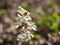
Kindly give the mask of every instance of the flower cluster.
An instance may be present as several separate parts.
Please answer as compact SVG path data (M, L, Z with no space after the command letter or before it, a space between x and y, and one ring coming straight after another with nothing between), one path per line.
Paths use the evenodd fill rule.
M20 40L20 41L29 41L29 40L34 37L32 33L32 31L36 31L37 29L36 29L36 26L34 22L32 22L32 18L30 17L30 12L27 11L20 6L19 6L17 11L17 15L18 17L16 18L16 28L20 28L21 31L20 31L20 34L17 35L17 40L19 41ZM22 26L21 28L20 26ZM22 32L22 33L21 33Z

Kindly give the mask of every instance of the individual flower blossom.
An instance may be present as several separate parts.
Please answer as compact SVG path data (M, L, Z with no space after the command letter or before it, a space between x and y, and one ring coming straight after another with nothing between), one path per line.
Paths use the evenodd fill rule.
M17 28L21 25L16 25L15 28Z
M32 20L30 16L27 16L23 17L26 21L31 20Z
M36 25L32 25L32 26L27 27L27 29L36 31L37 29L36 30Z
M17 12L21 14L23 16L31 15L29 14L31 13L27 11L20 6L19 5Z
M24 21L23 17L19 14L16 15L19 17L16 18L16 22L23 22Z
M27 29L36 31L37 29L35 23L34 23L30 21L26 23L28 24L28 25Z
M37 29L35 23L33 23L29 21L30 22L25 22L25 24L23 24L24 26L23 25L22 30L26 30L24 29L28 30L32 30L36 31ZM26 23L26 27L25 26Z
M27 12L26 10L25 10L20 6L17 8L22 11Z
M27 22L30 20L32 20L30 16L28 16L22 17L21 15L17 14L18 17L16 19L16 23L20 25L24 22L28 21Z
M28 31L22 34L20 34L17 36L17 40L24 41L28 41L35 36L32 35L34 34L32 34Z

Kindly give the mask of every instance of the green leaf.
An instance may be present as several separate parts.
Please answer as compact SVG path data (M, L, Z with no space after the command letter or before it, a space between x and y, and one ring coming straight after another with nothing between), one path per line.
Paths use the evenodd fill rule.
M36 39L40 39L38 38L42 37L38 34L34 34L34 38Z
M53 13L53 17L57 19L59 19L59 17L57 13Z
M1 11L0 9L0 14L2 14L4 16L8 15L7 14L7 10L3 9Z
M52 26L54 30L54 32L58 33L59 29L58 31L58 24L54 22Z
M15 15L13 15L13 20L16 20L17 16Z

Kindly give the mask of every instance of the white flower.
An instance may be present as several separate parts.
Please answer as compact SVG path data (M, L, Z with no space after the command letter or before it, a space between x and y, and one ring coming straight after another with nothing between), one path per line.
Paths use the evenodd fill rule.
M18 28L19 26L20 25L16 25L15 28Z
M28 15L30 15L30 12L29 12L21 7L20 5L18 8L18 10L20 10L26 12L27 12Z
M28 21L33 19L29 16L22 16L18 14L17 13L18 17L16 19L17 22L23 22Z
M26 22L29 26L34 25L36 24L30 21L26 21Z
M17 34L17 38L18 42L19 40L23 40L25 37L24 38L23 34L19 34L18 36Z
M16 15L21 18L23 17L19 14Z
M23 34L19 34L17 37L18 42L19 40L22 41L27 41L31 39L30 35L29 35L25 33Z
M27 28L27 29L36 31L36 29L37 31L36 26L30 26L28 27Z
M28 25L27 29L36 31L37 29L35 23L31 22L26 22Z
M32 34L31 34L33 29L35 32L37 29L35 23L32 22L32 18L30 16L30 12L27 11L20 6L19 5L17 12L20 13L16 15L18 16L16 19L16 24L15 22L16 26L15 28L18 28L21 24L22 26L21 31L24 32L18 35L17 36L17 40L20 41L18 40L23 41L28 41L35 36Z
M24 21L22 16L19 14L17 14L18 18L17 16L16 20L18 22Z
M37 30L36 25L33 25L32 28L35 32Z
M18 17L16 19L16 26L17 24L22 25L22 24L25 20L24 21L23 17L18 14L17 13Z
M32 35L30 31L26 31L25 33L21 34L20 33L17 37L17 40L23 41L27 41L34 37L33 34Z
M30 12L27 11L20 6L19 5L17 12L24 16L26 15L30 15Z
M23 32L26 32L27 29L23 26L21 29Z
M23 17L26 21L31 20L33 19L29 16L25 16Z
M23 16L25 12L21 11L22 10L17 10L17 12L21 14Z
M30 31L26 31L26 34L31 34L31 32Z
M26 12L26 10L25 10L20 6L17 8L22 11Z
M33 39L34 37L34 35L32 34L30 34Z

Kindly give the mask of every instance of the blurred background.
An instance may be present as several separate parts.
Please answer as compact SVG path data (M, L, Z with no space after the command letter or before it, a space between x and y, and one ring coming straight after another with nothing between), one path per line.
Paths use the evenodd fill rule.
M60 45L60 0L0 0L0 45ZM23 7L25 9L31 13L30 17L31 16L32 17L32 21L34 21L37 27L37 31L34 32L33 35L34 33L34 38L32 39L28 42L23 42L19 41L19 43L16 39L16 35L18 34L18 30L15 29L14 24L16 20L17 14L16 16L17 12L17 8L19 5Z

